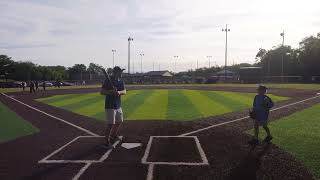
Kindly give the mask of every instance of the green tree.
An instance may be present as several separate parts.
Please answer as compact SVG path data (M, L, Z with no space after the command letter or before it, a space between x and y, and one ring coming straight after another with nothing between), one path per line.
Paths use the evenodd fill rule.
M293 67L297 66L296 61L295 50L290 47L292 46L279 46L267 51L264 51L264 49L260 49L256 56L256 60L258 60L256 64L256 65L261 66L265 75L276 76L281 76L282 74L282 56L283 58L283 71L285 76L292 75L299 75Z
M304 70L304 74L306 77L315 76L320 76L320 34L319 32L315 38L315 36L311 36L307 37L300 42L299 57L298 55L299 61L303 64Z
M84 64L75 64L75 65L69 68L68 67L68 72L70 79L79 80L83 80L83 74L86 73L87 68L86 67Z
M102 73L101 72L101 68L103 68L103 67L99 65L94 63L90 63L87 70L89 72L90 76L90 80L91 80L93 75L98 74Z
M11 58L6 55L0 55L0 78L2 77L6 79L6 82L8 78L9 78L13 71L13 67L12 66L14 62Z

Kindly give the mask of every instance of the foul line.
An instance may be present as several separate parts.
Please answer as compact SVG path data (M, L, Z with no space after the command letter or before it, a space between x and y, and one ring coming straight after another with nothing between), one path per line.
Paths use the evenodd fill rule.
M99 135L88 130L76 125L69 122L60 118L45 112L38 109L29 105L18 100L12 97L11 97L4 93L0 93L3 95L19 103L32 109L48 116L57 120L66 124L84 132L93 136L99 136Z
M87 163L86 164L86 165L82 167L78 173L71 179L73 180L78 180L80 177L92 164L91 162Z
M215 127L220 126L227 124L228 124L239 121L249 118L249 116L247 116L233 120L217 124L213 125L203 128L193 131L191 131L191 132L179 135L180 136L186 136L190 135L207 130ZM270 111L274 111L285 108L291 106L307 101L318 98L319 97L320 97L320 96L314 96L314 97L309 98L299 101L292 103L276 108L270 110Z
M150 164L148 167L148 172L146 180L152 180L153 178L153 176L154 164Z
M187 136L200 132L216 127L221 126L227 124L228 124L239 121L249 118L249 116L245 116L245 117L240 118L226 122L213 125L203 128L183 134L179 135L180 137L183 136ZM307 101L320 97L319 93L317 93L317 96L316 96L299 101L292 103L276 108L275 108L269 111L274 111L285 108L291 106ZM149 164L147 174L146 180L152 180L153 178L154 164ZM151 147L150 139L149 138L149 142L147 146L147 150L149 148L150 150L149 143ZM146 153L149 154L149 152ZM145 161L145 158L144 159Z

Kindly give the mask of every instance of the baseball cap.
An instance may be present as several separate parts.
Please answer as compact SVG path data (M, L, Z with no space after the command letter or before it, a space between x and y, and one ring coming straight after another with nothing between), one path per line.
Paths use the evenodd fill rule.
M122 72L126 69L121 69L119 66L115 66L113 69L113 72Z
M259 84L257 89L259 90L262 89L260 90L265 90L269 89L265 86L260 84L260 86Z

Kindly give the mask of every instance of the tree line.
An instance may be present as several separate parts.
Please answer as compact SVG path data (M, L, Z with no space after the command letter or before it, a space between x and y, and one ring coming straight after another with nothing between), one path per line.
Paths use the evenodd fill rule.
M320 33L318 33L317 36L310 36L303 39L299 44L299 48L293 48L290 46L284 46L280 45L273 48L269 50L263 49L259 50L256 56L256 65L262 67L265 76L279 76L283 73L284 76L301 76L305 79L309 79L313 76L320 76Z
M94 63L90 63L87 68L87 66L83 64L76 64L71 67L57 66L43 66L35 64L29 61L15 61L10 57L6 55L0 55L0 75L1 79L9 79L19 81L40 80L44 81L48 81L55 80L53 81L72 80L86 80L93 79L102 74L100 69L102 66Z

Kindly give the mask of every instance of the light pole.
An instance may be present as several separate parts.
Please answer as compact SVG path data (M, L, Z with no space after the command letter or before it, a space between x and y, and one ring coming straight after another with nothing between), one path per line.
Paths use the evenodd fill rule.
M133 70L132 73L135 74L135 63L133 59L132 66Z
M141 65L140 63L141 67L141 74L142 72L142 57L145 55L142 53L140 53L141 61Z
M282 36L282 48L283 52L281 56L281 65L282 63L281 68L281 81L283 82L284 68L284 62L283 64L284 56L284 35L285 37L284 29L282 33L280 33L280 36Z
M228 32L230 32L230 29L228 29L228 25L226 23L226 28L221 30L224 31L226 33L226 37L225 50L225 69L224 67L225 75L225 79L226 81L227 69L227 42Z
M155 63L153 61L153 70L154 72L154 67Z
M174 56L175 61L174 62L174 70L176 73L176 59L180 57L178 56Z
M130 41L133 41L133 37L132 39L129 35L128 42L128 74L130 74Z
M113 58L113 68L114 66L114 53L117 51L113 49L112 48Z
M211 63L210 58L212 58L212 56L207 56L209 63L209 67L210 69Z
M197 61L197 70L198 68L198 59Z

